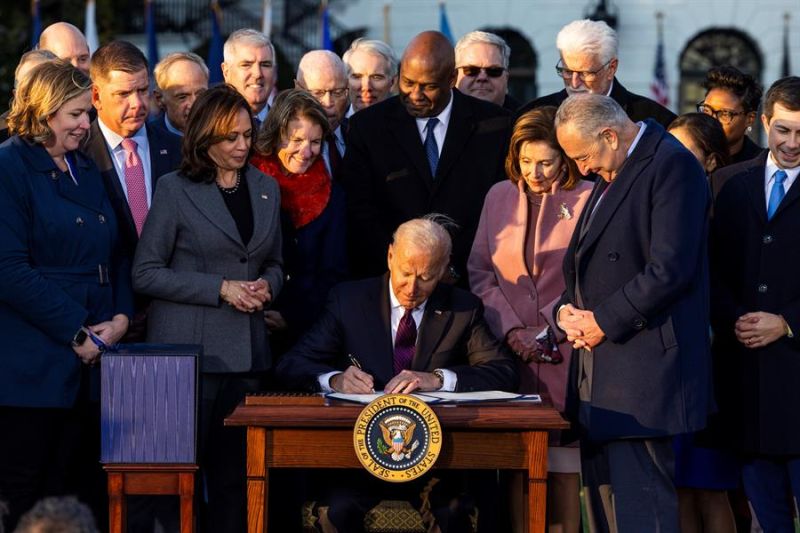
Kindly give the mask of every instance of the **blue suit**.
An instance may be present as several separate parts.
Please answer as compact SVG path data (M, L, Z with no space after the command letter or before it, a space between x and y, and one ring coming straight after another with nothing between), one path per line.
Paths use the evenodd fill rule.
M69 174L60 171L42 145L33 144L15 135L0 146L0 274L0 335L3 339L3 348L0 352L0 406L69 408L75 404L80 382L81 363L69 343L80 327L108 320L118 313L132 315L132 295L129 268L116 252L118 243L116 218L99 173L93 162L78 152L67 154L78 183L77 187ZM109 272L101 281L100 268Z

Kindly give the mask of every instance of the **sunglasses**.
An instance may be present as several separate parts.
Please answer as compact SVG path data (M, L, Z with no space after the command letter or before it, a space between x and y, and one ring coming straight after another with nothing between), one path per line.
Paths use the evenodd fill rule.
M484 71L488 77L493 78L497 78L503 75L506 69L502 67L496 66L489 67L467 66L457 67L461 69L465 76L470 77L475 77L479 75L481 71Z

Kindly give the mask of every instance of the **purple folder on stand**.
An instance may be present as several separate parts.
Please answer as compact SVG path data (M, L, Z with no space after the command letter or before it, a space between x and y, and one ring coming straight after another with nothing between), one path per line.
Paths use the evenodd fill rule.
M197 414L199 381L198 377L199 357L203 347L196 345L172 345L134 344L121 346L116 350L103 354L101 361L101 463L196 463Z

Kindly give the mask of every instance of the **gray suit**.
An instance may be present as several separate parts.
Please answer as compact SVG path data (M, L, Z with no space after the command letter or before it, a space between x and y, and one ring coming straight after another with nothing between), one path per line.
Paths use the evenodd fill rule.
M279 188L276 181L249 165L244 176L249 187L254 226L253 236L247 246L243 245L233 218L215 184L195 183L175 172L162 176L136 251L133 270L133 283L136 290L153 298L148 318L147 341L152 342L202 344L204 351L201 367L203 372L242 372L268 369L271 363L265 322L261 313L245 314L220 302L219 291L223 280L253 280L259 277L267 280L274 298L282 287L281 259L280 204Z

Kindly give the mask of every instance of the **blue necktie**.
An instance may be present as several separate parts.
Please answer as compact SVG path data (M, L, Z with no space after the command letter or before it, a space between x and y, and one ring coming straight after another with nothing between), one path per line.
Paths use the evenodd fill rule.
M439 122L439 118L430 118L426 125L426 136L424 144L425 149L432 177L435 179L439 158L439 154L438 145L434 135L434 130Z
M774 182L770 194L768 202L767 217L769 221L773 217L785 195L783 184L787 178L787 174L783 169L778 169L773 176L775 181Z

